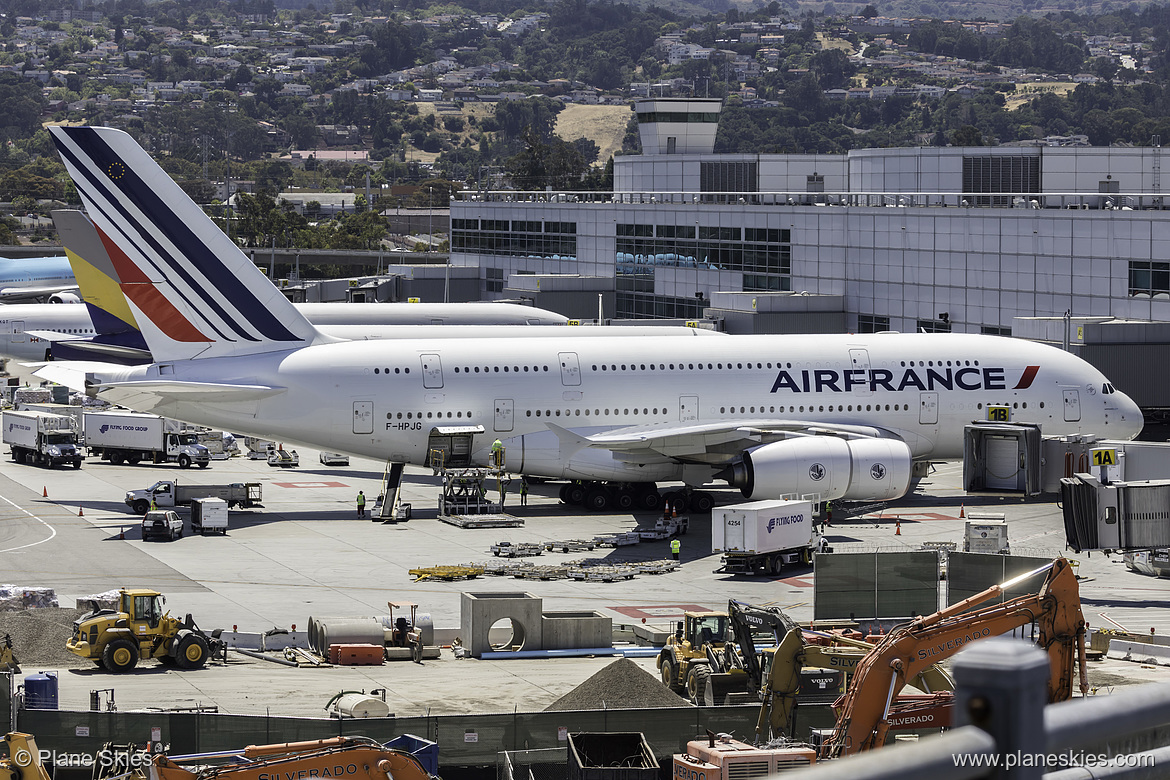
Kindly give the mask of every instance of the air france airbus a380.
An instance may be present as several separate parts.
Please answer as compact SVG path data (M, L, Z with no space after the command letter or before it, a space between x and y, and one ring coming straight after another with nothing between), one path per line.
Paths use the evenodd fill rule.
M485 463L494 438L503 440L509 472L593 481L589 503L598 508L617 495L652 506L659 500L653 482L679 480L696 487L720 478L740 487L747 498L774 498L796 493L861 500L896 498L908 491L914 460L961 457L964 425L986 418L988 406L1007 406L1013 421L1038 424L1045 434L1093 433L1124 440L1140 432L1143 417L1135 404L1089 364L1056 348L998 337L954 334L759 336L667 340L651 337L532 339L339 342L307 322L126 133L107 128L53 127L53 138L96 226L117 246L123 287L156 362L131 368L92 363L49 365L39 373L112 401L196 423L358 455L420 464L461 436L473 463ZM691 498L701 510L711 499L700 491Z

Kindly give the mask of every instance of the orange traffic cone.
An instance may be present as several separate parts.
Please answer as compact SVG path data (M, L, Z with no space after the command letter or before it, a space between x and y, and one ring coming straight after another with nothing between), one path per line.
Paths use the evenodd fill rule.
M47 490L47 486L46 486L44 487L43 488L43 497L46 498L48 497Z
M961 504L959 518L965 518L965 504Z
M900 519L896 519L896 527L895 536L897 536L901 535L900 524Z
M672 508L672 517L676 518L678 517L678 513L677 502Z
M79 507L78 517L84 517L83 508L84 507Z

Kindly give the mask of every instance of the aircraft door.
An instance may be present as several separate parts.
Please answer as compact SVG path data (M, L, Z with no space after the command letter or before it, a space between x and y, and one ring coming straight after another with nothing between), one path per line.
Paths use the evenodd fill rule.
M850 370L860 373L861 381L851 386L850 390L854 395L863 397L871 395L869 380L870 362L867 349L849 349Z
M26 336L24 328L24 321L12 321L11 330L12 335L11 342L14 344L26 343Z
M563 386L579 386L581 383L579 362L577 353L565 352L558 355L560 363L562 382Z
M514 404L512 399L496 399L494 402L495 413L494 428L495 432L509 432L513 430Z
M353 404L353 425L352 429L354 434L373 434L373 406L372 402L366 401L355 401Z
M1064 420L1068 422L1078 422L1081 418L1079 395L1079 390L1063 390L1064 404Z
M698 422L698 403L697 396L684 396L679 398L680 404L680 422Z
M433 389L441 389L443 386L443 377L440 356L436 354L423 354L421 357L421 365L423 374L424 388Z
M938 393L934 392L922 392L920 395L920 424L935 425L938 421Z

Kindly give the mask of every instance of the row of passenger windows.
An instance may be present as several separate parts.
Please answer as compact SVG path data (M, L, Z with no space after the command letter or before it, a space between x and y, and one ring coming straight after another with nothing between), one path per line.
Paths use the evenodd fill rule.
M617 409L589 409L559 410L526 410L526 417L549 417L592 416L599 417L615 415L653 416L674 414L675 409L653 407L635 408ZM863 412L862 404L852 405L807 406L787 406L787 413L824 412ZM752 406L748 407L740 406L737 410L739 414L785 413L785 406ZM472 418L472 411L448 412L425 412L425 419L453 419ZM910 411L910 405L866 404L863 411ZM398 412L385 415L387 420L405 420L424 419L424 412ZM737 407L719 407L719 414L736 414ZM1021 404L1017 402L1012 404L1012 408L1021 408ZM977 408L982 409L984 404L979 403ZM1027 403L1023 402L1022 408L1027 408ZM1040 402L1040 407L1044 408L1044 403Z
M592 364L591 371L662 370L675 370L676 363L644 364L626 364ZM721 362L716 363L677 363L677 369L682 370L724 370L725 364ZM550 371L548 366L503 366L502 371L506 373L537 373ZM756 369L773 369L773 363L749 362L745 364L740 361L734 364L727 362L726 369ZM943 367L944 361L901 361L901 367ZM978 366L980 361L953 361L947 360L945 366ZM453 369L455 373L481 373L480 366L462 368L457 366ZM500 373L501 366L484 366L482 373ZM410 368L393 368L393 374L410 374ZM374 374L391 374L391 368L374 368ZM776 368L793 369L793 363L775 363Z

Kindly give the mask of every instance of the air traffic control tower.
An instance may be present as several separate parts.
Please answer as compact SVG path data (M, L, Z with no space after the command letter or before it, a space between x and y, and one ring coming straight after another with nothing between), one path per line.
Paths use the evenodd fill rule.
M688 98L676 99L658 98L637 101L634 108L638 121L640 139L644 155L701 154L712 154L722 105L722 99L702 99Z

